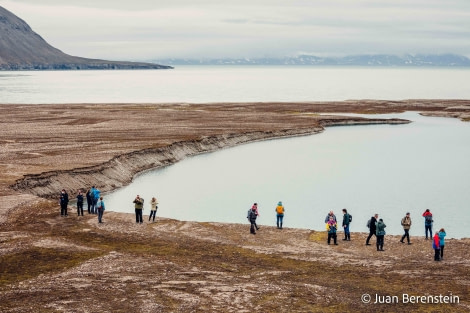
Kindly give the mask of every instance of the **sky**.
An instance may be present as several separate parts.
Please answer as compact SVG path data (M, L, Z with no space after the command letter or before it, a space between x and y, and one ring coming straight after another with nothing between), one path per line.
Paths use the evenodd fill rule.
M0 5L23 19L50 44L68 54L92 58L144 61L172 58L251 58L295 56L301 54L321 56L339 56L363 54L436 54L453 53L470 57L470 0L229 0L126 0L0 0Z

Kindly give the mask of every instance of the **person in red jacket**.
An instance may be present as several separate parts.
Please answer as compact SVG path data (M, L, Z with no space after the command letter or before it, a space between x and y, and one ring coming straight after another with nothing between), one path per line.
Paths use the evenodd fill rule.
M439 234L440 233L436 232L433 238L433 248L435 251L434 261L440 261L440 241Z
M432 230L433 216L429 209L425 209L427 210L421 215L425 218L425 233L426 241L428 238L428 230L429 232L429 238L432 239Z

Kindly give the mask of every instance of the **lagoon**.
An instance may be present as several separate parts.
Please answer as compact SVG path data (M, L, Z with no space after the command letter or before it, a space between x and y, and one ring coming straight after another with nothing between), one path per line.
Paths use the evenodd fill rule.
M470 124L454 119L419 116L415 111L401 114L380 115L380 117L396 117L410 119L413 123L402 125L385 125L329 127L321 134L251 143L189 158L173 165L139 175L132 184L106 195L107 207L113 211L133 213L133 199L138 193L145 198L147 206L152 196L156 196L160 203L157 215L182 220L240 223L246 223L246 212L255 201L260 205L260 225L275 225L274 209L278 201L283 201L286 211L284 226L320 230L324 230L324 218L331 209L339 216L343 207L353 215L352 232L367 232L366 221L377 212L387 225L387 234L402 234L400 221L407 211L411 212L413 224L410 232L412 236L424 236L424 222L421 215L428 207L435 216L435 228L445 227L449 238L470 237L467 220L470 200L470 165Z

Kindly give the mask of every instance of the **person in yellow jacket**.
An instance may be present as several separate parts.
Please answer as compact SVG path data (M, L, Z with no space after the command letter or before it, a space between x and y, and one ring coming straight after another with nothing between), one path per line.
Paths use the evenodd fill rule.
M279 201L277 206L275 210L276 211L277 221L277 227L278 229L282 229L284 213L285 211L281 201Z
M337 233L336 235L337 227L337 223L331 215L329 219L329 220L326 224L326 229L328 233L328 238L327 242L329 246L330 244L331 239L333 239L334 243L334 245L338 245L337 242Z

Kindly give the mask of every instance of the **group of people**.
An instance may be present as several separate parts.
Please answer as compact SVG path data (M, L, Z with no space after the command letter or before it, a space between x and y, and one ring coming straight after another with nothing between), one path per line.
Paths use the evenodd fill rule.
M100 191L94 185L86 193L84 198L83 191L79 189L76 197L77 213L78 216L84 216L83 204L86 198L88 209L88 214L96 214L98 218L98 223L103 223L103 216L105 209L105 203ZM134 203L136 218L136 222L142 224L143 222L143 211L144 199L137 195L133 202ZM68 210L69 196L65 189L62 189L59 198L59 203L61 210L61 217L68 216ZM153 222L155 222L156 214L158 207L157 199L153 197L150 203L150 208L149 223L153 218Z
M144 199L138 195L137 195L133 202L134 204L135 211L136 221L137 224L141 224L143 223L143 219ZM148 221L150 222L153 217L153 222L155 222L156 214L158 207L158 202L156 198L152 197L150 204L150 213Z
M256 231L260 229L261 228L257 225L256 220L259 215L258 204L254 203L251 208L247 213L247 218L250 223L250 233L252 234L256 234ZM277 228L279 229L283 229L283 221L285 209L282 203L282 201L279 201L275 209L276 215L276 220Z
M325 218L326 228L328 235L327 242L329 246L332 238L334 245L338 245L337 240L337 220L335 215L333 211L330 211ZM344 230L344 236L343 240L347 241L351 240L349 227L352 220L352 215L347 212L347 209L342 209L343 215L342 226Z
M432 236L433 216L428 208L422 215L424 217L425 235L426 241L428 238L432 239L435 255L434 260L439 261L443 259L446 233L443 227ZM366 245L371 245L370 240L372 236L376 236L376 245L377 251L384 251L385 232L386 223L376 214L368 220L367 225L369 229L369 234L366 240ZM328 235L326 244L330 245L332 240L334 245L338 245L337 240L337 219L333 211L330 211L325 218L326 229ZM259 227L255 221L259 215L258 204L254 203L246 215L250 223L250 233L255 235ZM404 233L399 242L404 244L406 238L408 245L412 245L409 233L412 223L409 211L401 220ZM349 228L352 221L352 216L345 207L342 211L343 214L342 225L344 232L344 241L350 241L351 237ZM277 229L282 229L285 209L280 200L275 208L276 216Z
M425 239L432 239L432 245L435 252L434 260L439 261L443 259L446 233L443 227L432 236L433 216L428 208L422 215L425 219L424 223L425 227ZM376 236L376 245L377 251L384 251L385 230L386 226L383 219L379 219L379 215L377 213L368 220L367 225L369 229L369 234L366 240L366 245L371 245L370 240L372 236ZM103 223L102 219L105 208L105 204L99 190L94 186L86 192L86 198L88 206L88 214L98 214L98 222ZM333 211L330 211L325 219L327 234L328 232L327 243L330 246L332 239L334 245L338 245L337 240L337 220ZM250 223L250 233L255 234L260 228L255 221L259 215L258 204L254 203L251 208L247 213L247 218ZM406 238L408 245L412 244L410 240L409 231L412 224L410 213L408 211L401 221L404 232L400 242L404 243ZM133 202L135 210L136 223L143 224L143 217L144 199L138 194ZM352 221L352 216L345 208L342 210L343 214L342 226L344 231L344 236L343 240L350 241L351 239L349 226ZM279 201L275 209L277 229L282 229L285 210L281 200ZM61 216L68 216L67 209L69 198L65 189L62 189L59 199L59 203L61 208ZM156 214L158 207L158 201L154 196L150 203L150 209L149 220L155 222ZM82 190L78 190L77 198L77 214L83 216L83 203L84 199Z
M444 255L445 240L446 234L444 227L434 233L434 237L432 236L433 216L429 209L426 209L422 216L424 217L425 235L425 240L432 239L432 245L435 252L434 260L439 261L443 259ZM377 239L377 251L383 251L385 231L386 226L382 219L378 219L378 214L376 214L368 221L367 226L369 229L369 235L366 240L366 245L370 245L369 241L374 234ZM404 233L400 240L401 243L405 243L405 239L407 240L407 244L411 245L409 233L412 223L409 211L405 216L401 219L401 223Z
M78 190L76 198L77 204L77 216L84 216L83 204L86 196L88 208L88 214L96 214L98 217L98 222L103 223L102 219L105 208L105 204L103 198L100 194L100 191L93 185L86 193L85 198L83 195L83 191L80 189ZM68 216L68 209L69 198L68 193L63 188L59 197L59 204L61 208L61 216Z

